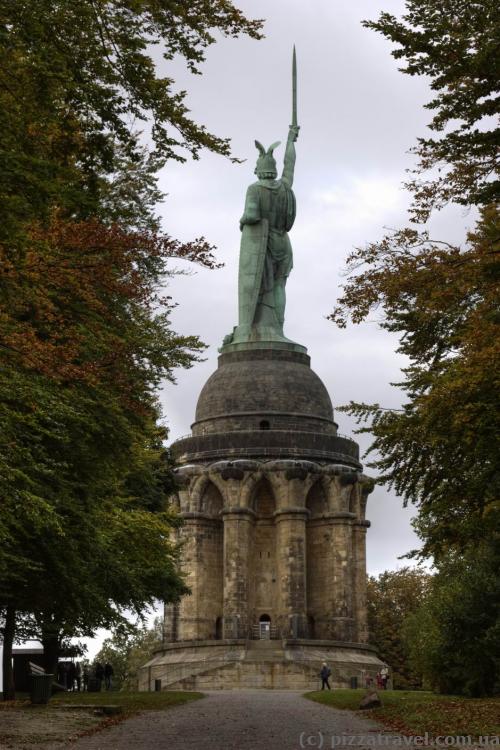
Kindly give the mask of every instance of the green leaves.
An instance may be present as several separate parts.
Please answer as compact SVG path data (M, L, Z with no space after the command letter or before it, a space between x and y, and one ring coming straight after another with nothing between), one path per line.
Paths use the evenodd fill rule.
M430 582L430 575L421 569L407 567L396 571L386 571L377 577L369 577L367 584L368 625L371 643L376 646L380 658L390 666L393 672L394 688L399 689L413 689L421 687L421 671L412 669L408 663L409 649L402 635L403 629L407 620L418 608L425 598Z
M391 54L398 60L406 60L406 66L399 69L410 75L424 75L430 78L431 89L438 93L426 106L434 115L429 127L442 135L438 138L420 138L414 152L420 158L415 176L407 185L415 197L412 212L413 221L426 221L433 208L440 208L450 201L464 205L485 205L497 201L500 182L498 178L498 150L500 139L498 124L500 64L500 11L495 0L482 0L473 3L462 0L406 0L406 12L400 20L384 12L377 21L365 21L364 25L382 34L397 45ZM426 181L420 177L436 167L441 174Z
M179 367L191 367L204 347L196 336L182 337L170 328L171 300L162 299L160 289L172 272L171 261L181 259L215 267L212 247L202 238L185 244L159 233L155 207L161 197L156 174L168 158L183 160L204 148L229 156L229 143L190 119L183 92L178 92L153 53L155 45L167 61L180 54L194 72L217 34L260 36L261 21L248 21L230 2L199 0L189 3L87 0L42 0L35 4L14 0L0 9L0 419L0 608L33 615L53 663L61 635L91 634L95 628L121 621L125 608L140 613L158 599L173 601L186 589L177 569L176 518L168 509L168 496L175 490L171 461L162 444L166 436L156 398L159 384Z
M498 574L500 547L498 533L462 556L451 556L441 565L437 575L433 577L429 591L421 607L405 623L405 641L408 645L412 667L423 673L427 683L441 692L463 694L475 697L497 694L500 686L500 580Z
M330 317L339 327L364 321L374 308L382 314L380 326L399 336L398 351L409 360L397 385L404 397L401 410L384 409L381 405L351 404L343 408L355 417L362 432L370 432L374 438L369 452L376 456L372 463L380 472L380 480L418 510L413 524L424 545L409 557L432 558L438 570L422 609L408 620L410 636L403 647L412 651L412 667L442 691L476 694L491 692L498 673L498 650L484 651L498 630L498 606L491 603L499 588L491 576L500 526L499 434L500 348L499 340L500 218L498 206L498 147L500 139L497 125L500 15L497 3L487 0L470 3L463 0L406 0L406 11L401 20L383 12L378 21L364 23L397 44L393 57L406 61L405 74L428 76L435 95L427 107L435 113L430 125L437 137L419 139L415 152L420 160L413 180L407 186L415 195L411 213L412 221L425 221L432 210L450 202L481 207L479 220L462 247L431 239L427 233L405 228L353 252L348 259L349 278ZM489 592L483 604L479 592Z
M384 311L381 327L400 335L399 351L410 360L398 385L403 390L405 401L400 411L386 410L376 405L354 404L344 407L375 438L370 450L380 455L373 464L381 473L380 479L419 509L415 527L423 541L422 556L432 555L437 562L452 547L461 549L471 540L486 537L500 520L498 465L500 347L498 341L499 212L495 206L484 209L475 233L470 234L466 248L432 242L426 235L405 229L351 255L349 269L352 273L332 317L340 325L350 316L356 322L364 319L376 304Z

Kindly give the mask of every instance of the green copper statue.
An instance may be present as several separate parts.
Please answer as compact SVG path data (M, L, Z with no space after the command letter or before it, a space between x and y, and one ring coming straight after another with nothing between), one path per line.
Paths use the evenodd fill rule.
M248 187L244 212L240 220L241 237L239 271L239 321L232 333L224 339L224 345L256 341L290 341L284 337L283 330L286 297L285 290L286 282L293 265L292 250L288 234L294 223L296 212L296 202L292 189L296 156L294 144L298 136L296 97L296 56L293 51L293 96L292 123L289 130L284 159L284 168L281 178L277 180L277 168L273 152L280 142L275 142L266 150L259 141L254 141L259 153L255 170L258 180Z

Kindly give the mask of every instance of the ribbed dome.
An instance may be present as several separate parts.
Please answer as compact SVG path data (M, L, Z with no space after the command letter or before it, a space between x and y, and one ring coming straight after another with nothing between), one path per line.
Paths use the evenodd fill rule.
M283 349L255 349L248 351L229 352L220 356L218 368L207 381L201 392L196 409L196 420L193 426L193 435L237 430L282 429L335 433L336 427L333 421L333 409L327 390L317 375L310 368L308 355L299 352Z

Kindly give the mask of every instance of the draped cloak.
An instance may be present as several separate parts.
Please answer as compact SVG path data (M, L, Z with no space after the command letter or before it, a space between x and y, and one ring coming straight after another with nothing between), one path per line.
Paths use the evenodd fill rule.
M239 272L239 328L241 332L249 331L255 318L257 307L262 304L274 308L274 288L277 281L285 282L293 266L293 257L288 232L292 227L296 216L296 203L294 194L286 179L272 180L261 180L249 186L246 196L245 210L240 222L242 226Z

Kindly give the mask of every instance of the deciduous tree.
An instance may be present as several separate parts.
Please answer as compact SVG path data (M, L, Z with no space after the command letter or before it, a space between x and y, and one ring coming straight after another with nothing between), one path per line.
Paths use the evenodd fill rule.
M407 645L411 667L423 675L427 685L442 693L463 694L474 697L496 694L500 691L500 578L498 574L500 563L500 538L497 534L474 549L470 549L463 555L451 555L442 563L438 572L432 579L428 594L419 608L406 620L404 628L404 638Z
M391 55L406 64L400 70L409 75L427 76L435 97L425 106L434 113L429 126L433 132L432 137L421 137L415 150L419 162L409 186L415 197L412 213L414 219L425 222L433 208L439 208L451 201L463 205L485 205L498 200L500 183L498 177L500 134L498 127L500 64L500 9L494 0L406 0L406 11L400 19L384 11L377 21L365 21L363 25L380 33L397 45Z
M95 662L110 663L114 670L114 685L120 689L133 691L138 689L138 671L153 655L155 649L161 647L163 635L163 619L155 618L152 627L140 626L130 626L126 627L120 626L114 629L112 635L104 641L102 646L95 658Z
M370 635L370 643L376 646L380 658L392 668L394 689L415 689L421 687L421 671L412 669L409 663L409 651L407 643L403 637L403 630L410 616L418 610L425 598L431 576L423 569L406 567L396 571L386 571L377 577L372 576L368 578L367 592L368 624Z
M34 614L52 670L61 636L90 632L99 625L115 623L124 607L140 612L157 598L175 598L184 588L176 568L176 551L168 536L175 521L166 504L172 485L171 465L163 450L156 391L162 378L172 378L173 368L191 366L202 347L197 338L174 334L169 325L170 302L158 292L170 272L170 259L184 258L213 266L211 248L202 240L184 244L159 234L157 172L167 159L197 158L202 147L229 156L229 143L191 120L184 99L165 69L178 54L195 73L216 33L260 37L260 21L249 21L229 2L193 2L187 6L166 1L113 3L93 0L43 0L35 5L16 0L0 9L0 259L2 275L0 293L0 405L2 421L0 440L0 607L5 613L4 635L8 662L16 612Z

